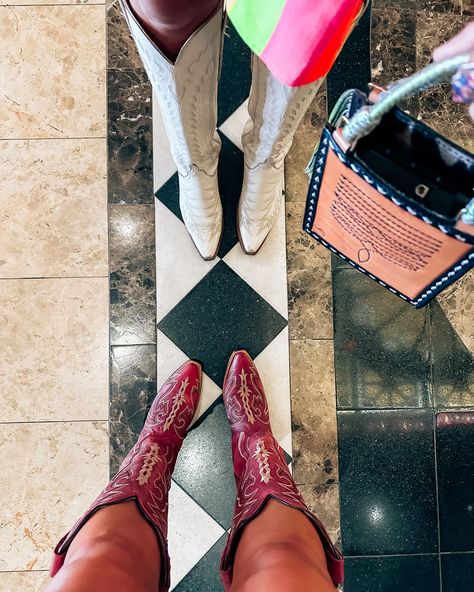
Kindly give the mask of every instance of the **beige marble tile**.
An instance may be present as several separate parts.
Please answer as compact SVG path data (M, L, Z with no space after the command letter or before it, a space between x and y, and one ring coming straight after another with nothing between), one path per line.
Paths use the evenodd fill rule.
M0 280L0 339L2 355L0 378L0 394L1 422L55 420L104 419L108 418L108 287L107 278L83 279ZM21 453L17 451L17 460L21 462Z
M324 82L321 88L308 109L294 137L293 144L285 161L285 187L286 201L305 203L309 181L305 170L307 166L316 145L319 141L323 127L327 119L326 96L326 86Z
M293 473L296 483L307 484L329 485L338 481L338 456L333 343L329 340L299 340L290 342L292 422L293 432Z
M0 572L0 589L3 592L44 592L45 589L50 580L48 573L45 571L25 571L23 572Z
M52 550L59 539L76 521L108 480L108 431L106 422L61 423L12 424L0 424L0 455L3 465L2 486L0 497L2 512L2 535L0 539L0 571L36 570L48 569Z
M0 194L2 199L0 211L0 278L76 276L104 276L108 275L107 252L107 232L106 141L102 139L80 140L0 140Z
M339 484L323 485L317 485L306 484L299 485L299 489L306 503L312 512L321 520L333 542L340 546L341 539L340 518Z
M105 27L104 6L6 6L0 7L0 53L2 57L2 92L0 98L0 138L75 137L106 136L106 106L105 84L106 80Z
M81 5L85 4L90 5L104 5L106 1L102 0L0 0L0 6L26 6L49 5L65 5L76 4Z
M474 354L474 303L473 299L474 289L474 273L472 270L438 296L438 301L450 322L470 352Z
M333 334L331 261L330 252L318 243L302 230L304 211L304 204L290 201L287 205L287 254L288 276L288 300L290 339L308 338L313 339L323 339L332 338Z

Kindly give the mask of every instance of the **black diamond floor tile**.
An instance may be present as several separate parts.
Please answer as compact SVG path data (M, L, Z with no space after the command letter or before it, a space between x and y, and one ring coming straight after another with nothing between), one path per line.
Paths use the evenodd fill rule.
M223 61L221 77L219 85L218 102L218 127L247 99L250 90L251 78L250 59L251 53L234 28L232 24L229 24L226 34L224 46Z
M338 412L339 470L341 493L341 527L344 554L353 556L434 553L438 552L438 536L436 498L433 412L428 410L411 410Z
M236 216L237 206L241 190L243 178L243 154L225 135L221 134L222 142L222 148L220 158L218 174L221 197L223 208L223 223L224 227L222 241L218 255L222 258L237 244L238 240L236 226Z
M173 477L176 482L189 495L226 530L230 527L235 499L236 492L231 453L231 437L230 430L221 397L204 415L186 437L179 455Z
M181 214L179 203L179 186L178 175L176 172L156 193L156 198L164 204L179 220L183 221Z
M441 413L437 415L437 422L436 432L438 479L441 552L468 551L474 551L474 410L466 412Z
M288 323L272 306L221 260L182 301L158 324L158 328L180 348L189 357L202 361L207 375L218 384L222 384L227 362L232 352L237 349L247 349L254 359L283 329Z
M439 592L440 588L439 575L438 555L382 557L347 558L345 564L345 575L344 592Z
M213 546L173 590L176 592L223 592L223 587L219 575L219 569L220 559L226 543L227 537L226 533Z

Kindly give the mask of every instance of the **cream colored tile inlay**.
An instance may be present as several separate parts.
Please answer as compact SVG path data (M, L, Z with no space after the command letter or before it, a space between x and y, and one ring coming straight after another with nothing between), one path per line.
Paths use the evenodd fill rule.
M14 571L36 569L48 569L52 550L61 536L68 530L88 507L93 498L108 481L108 432L106 422L63 423L14 424L0 424L0 456L3 465L2 491L10 494L2 496L2 535L0 539L0 571Z
M0 193L1 197L0 216L0 278L25 277L88 276L106 276L108 272L107 257L106 139L87 139L83 140L48 140L0 141Z
M47 5L104 5L106 1L102 0L0 0L0 6L24 6Z
M106 124L105 91L106 76L105 31L104 6L13 7L3 5L0 9L0 52L2 63L2 91L0 95L0 138L72 137L105 136Z
M0 590L3 592L43 592L50 579L47 572L35 571L27 571L23 572L0 572Z
M108 419L108 299L107 278L83 279L0 280L0 342L2 346L2 356L0 378L0 396L1 422L18 421ZM23 466L22 452L19 448L15 453L19 466Z

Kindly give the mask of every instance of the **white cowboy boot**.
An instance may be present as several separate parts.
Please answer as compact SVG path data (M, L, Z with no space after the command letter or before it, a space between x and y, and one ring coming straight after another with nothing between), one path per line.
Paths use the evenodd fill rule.
M250 255L256 254L262 245L275 222L283 199L284 183L284 160L291 146L296 129L320 86L322 81L301 87L288 87L279 82L257 56L253 56L253 75L248 107L250 118L245 127L242 138L245 159L243 186L238 208L237 219L239 238L243 251Z
M217 118L217 87L225 22L221 8L186 41L174 63L165 56L140 25L126 0L121 0L122 9L160 106L171 147L172 155L178 170L180 191L180 207L185 224L201 256L206 260L214 259L219 248L222 234L222 207L218 188L217 171L221 142L216 130Z

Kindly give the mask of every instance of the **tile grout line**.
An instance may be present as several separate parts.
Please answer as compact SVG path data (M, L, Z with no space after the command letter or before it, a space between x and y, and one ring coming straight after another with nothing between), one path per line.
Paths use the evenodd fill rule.
M54 420L50 420L46 419L42 420L13 421L0 421L0 426L34 424L34 425L43 424L71 424L103 422L107 423L109 418L105 417L106 418L82 419Z
M474 556L474 551L450 551L452 552L432 553L412 553L390 554L364 555L345 555L345 559L377 559L381 558L404 557L436 557L439 555L443 556L456 555L470 555Z
M432 304L429 304L427 319L429 324L428 328L429 344L429 365L430 379L429 384L431 404L433 411L433 434L434 468L436 503L437 534L438 550L438 560L439 586L440 592L443 590L441 551L441 535L439 497L438 465L437 458L437 443L436 422L437 420L435 395L433 379L433 341L432 336L433 328L432 324L433 316ZM416 28L415 30L415 40L416 38Z
M434 457L434 469L435 485L436 503L437 525L438 558L439 580L440 588L440 592L443 590L442 575L441 550L441 535L440 518L439 495L438 467L437 458L437 449L436 426L436 410L433 410L433 435Z
M111 268L110 264L111 260L110 229L109 200L110 196L109 191L109 163L110 155L108 147L109 141L109 83L108 70L109 38L108 13L107 4L104 2L104 27L105 67L105 111L106 133L106 194L107 198L106 205L107 229L107 251L108 273L108 290L107 297L109 318L108 331L108 349L107 353L108 363L107 367L108 375L107 404L108 449L108 463L107 472L110 476L111 468L111 420L110 416L112 377L113 361L112 357L111 336L111 320L112 322L110 295L111 283L110 274L111 276Z
M61 3L32 4L5 4L0 6L0 8L16 8L20 7L27 8L39 8L48 7L52 8L57 7L76 7L99 6L106 6L105 2L59 2Z
M110 276L106 275L82 276L35 276L13 277L0 277L0 281L9 281L18 280L25 281L32 280L30 281L47 280L62 280L77 279L81 280L90 279L106 279Z
M44 137L26 137L22 138L20 137L16 138L4 137L5 138L0 137L0 141L5 142L30 142L30 141L34 142L55 141L53 142L64 140L64 141L81 140L107 140L107 136L93 136L61 137L48 136Z
M0 574L8 574L27 573L49 573L49 569L39 570L32 569L30 570L0 570Z

